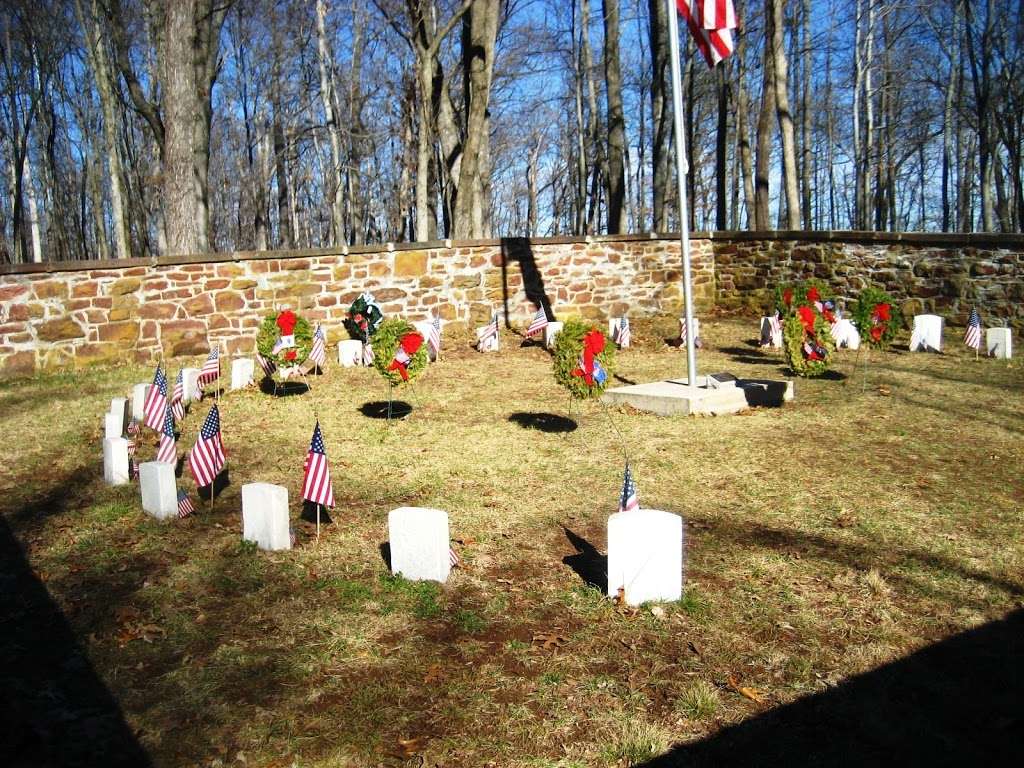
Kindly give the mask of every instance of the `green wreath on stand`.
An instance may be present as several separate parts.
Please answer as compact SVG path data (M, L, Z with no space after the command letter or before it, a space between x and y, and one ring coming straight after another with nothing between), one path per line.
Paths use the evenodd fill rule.
M901 314L893 312L893 298L880 288L868 287L861 291L853 312L853 321L863 341L875 349L885 349L890 345L901 325Z
M830 366L835 352L835 344L831 334L831 327L825 317L812 306L806 304L799 307L785 319L783 327L783 344L787 362L794 373L803 377L817 377L826 373Z
M351 339L366 343L373 337L383 319L383 312L371 293L364 292L352 303L343 324Z
M298 316L291 310L285 310L277 314L268 315L262 323L257 338L257 349L261 357L273 365L282 378L287 378L307 361L313 345L313 331L308 321Z
M602 332L594 325L578 319L569 319L556 337L553 361L553 371L556 382L567 389L574 398L587 399L599 397L604 391L615 371L615 353L614 344L609 343Z
M420 375L427 366L428 360L427 348L424 339L409 322L401 318L391 318L381 322L373 334L371 340L374 357L374 366L383 377L393 386L410 383Z

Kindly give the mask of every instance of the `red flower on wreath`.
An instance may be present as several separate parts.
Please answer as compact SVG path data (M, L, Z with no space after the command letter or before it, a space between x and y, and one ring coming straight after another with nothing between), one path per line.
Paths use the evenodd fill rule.
M288 336L293 334L294 328L297 322L297 317L293 311L289 310L285 310L278 315L276 322L282 336Z
M289 349L285 354L285 359L289 361L294 361L297 357L297 352L293 349Z
M818 302L820 299L820 294L817 288L813 286L807 291L807 300L812 303Z
M604 350L606 341L604 336L600 331L590 330L583 338L583 347L581 355L581 367L574 370L573 375L582 377L589 387L594 385L595 357Z
M880 303L875 306L872 319L876 322L889 322L891 315L891 306L887 303Z
M787 287L783 292L782 297L784 302L787 307L791 306L792 302L793 294L793 290Z
M797 309L797 314L804 329L808 333L813 334L815 321L814 314L814 310L808 306L802 306Z
M884 328L880 325L875 324L870 328L869 333L873 341L877 343L881 341L882 336Z
M822 309L822 315L829 324L835 324L835 315L831 310L827 309Z

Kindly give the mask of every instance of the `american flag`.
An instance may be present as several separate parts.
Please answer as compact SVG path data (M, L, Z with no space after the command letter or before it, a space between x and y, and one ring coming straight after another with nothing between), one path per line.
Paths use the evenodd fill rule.
M623 485L620 497L618 512L632 511L639 509L639 505L637 491L628 462L625 469Z
M979 350L981 345L981 320L976 308L972 308L965 333L964 340L965 345L975 350Z
M685 346L687 342L687 326L685 318L679 318L680 326L680 345ZM698 334L694 340L694 346L697 348L701 348L702 344ZM699 322L695 321L695 325L697 328L699 333Z
M304 468L305 475L303 485L303 499L330 508L334 508L333 486L320 425L317 421L312 437Z
M363 344L363 362L365 366L373 366L375 358L371 342L367 342Z
M178 502L177 500L178 518L184 518L196 511L185 489L179 489L177 496Z
M526 337L531 337L546 328L549 322L543 307L540 305L526 332Z
M266 377L272 376L276 369L275 364L265 358L257 351L255 354L255 358L257 363L260 367Z
M167 394L167 380L162 368L159 364L153 382L148 391L144 406L143 423L158 432L163 428L164 415L168 405Z
M309 360L322 369L326 362L326 345L325 336L321 326L318 324L313 336L313 343L312 348L309 354Z
M433 320L428 330L427 343L432 355L436 359L439 354L441 345L441 323L438 315L434 315Z
M174 421L170 406L165 411L165 417L164 424L160 439L156 460L161 462L172 463L176 464L177 460L176 440L174 430Z
M490 340L498 338L498 313L494 312L490 323L482 329L478 331L478 350L484 350Z
M197 485L202 487L210 485L225 465L226 461L221 435L219 411L216 404L211 409L205 421L195 445L188 455L188 464Z
M141 428L138 421L132 420L129 424L127 430L128 437L127 440L127 451L129 459L129 477L133 478L138 475L139 467L138 461L135 455L137 450Z
M199 386L214 382L219 379L220 373L219 347L214 347L210 352L201 369L197 382Z
M454 568L461 566L461 562L459 557L454 548L449 547L449 559L450 567Z
M615 340L620 348L625 348L630 346L631 338L631 332L628 318L624 317L621 317L617 326L615 336Z
M731 31L738 26L732 0L676 0L677 11L687 24L696 44L710 67L713 67L732 53L735 47Z
M183 403L184 391L183 369L179 369L173 390L170 403L173 417L178 421L183 420L184 414L184 407Z

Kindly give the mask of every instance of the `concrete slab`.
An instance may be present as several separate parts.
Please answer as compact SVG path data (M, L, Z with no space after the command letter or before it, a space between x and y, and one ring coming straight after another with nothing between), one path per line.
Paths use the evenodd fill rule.
M687 379L668 380L607 389L602 400L612 405L628 405L641 410L665 416L706 414L719 415L731 414L756 406L780 406L786 401L794 399L793 381L737 379L733 382L718 382L717 388L708 388L707 377L697 377L697 386L690 386Z

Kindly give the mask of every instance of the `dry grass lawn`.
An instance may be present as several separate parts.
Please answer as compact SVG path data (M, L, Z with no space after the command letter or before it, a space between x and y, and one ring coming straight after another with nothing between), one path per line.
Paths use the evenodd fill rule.
M478 355L462 340L402 398L413 406L407 418L387 424L360 407L385 398L387 388L374 370L329 368L306 395L276 398L255 390L226 394L220 401L231 479L212 511L160 524L142 513L137 485L109 488L102 483L101 421L110 399L152 375L139 367L54 375L0 385L0 425L9 457L0 468L0 524L8 567L0 585L0 702L15 707L7 736L8 765L139 765L131 739L159 766L637 766L676 745L695 742L954 635L1003 618L1024 605L1024 453L1024 370L1018 361L973 360L951 330L945 355L873 354L866 374L841 352L836 378L798 382L795 402L722 418L667 418L576 403L567 423L568 396L552 382L550 355L505 331L499 355ZM679 603L628 611L617 607L599 592L606 517L616 509L625 448L631 457L642 505L683 514L687 525L686 592ZM388 510L404 504L445 508L463 565L444 586L392 578L382 556ZM257 479L288 486L298 545L290 552L267 554L240 543L240 487ZM707 320L701 369L782 378L781 358L755 347L753 319ZM296 504L315 411L323 425L338 506L318 543ZM619 376L635 382L683 374L684 357L663 344L674 323L668 318L634 328L634 348L619 355ZM207 409L202 403L186 419L179 449L190 448ZM180 483L196 495L187 469ZM149 433L142 459L155 452Z

